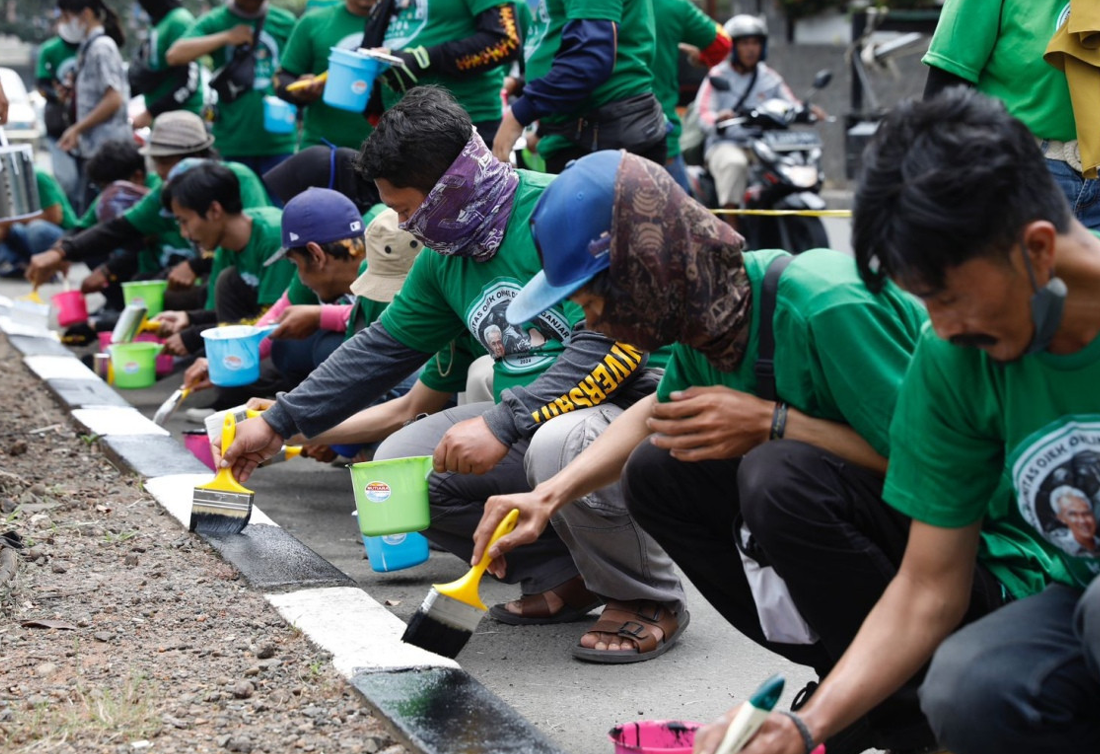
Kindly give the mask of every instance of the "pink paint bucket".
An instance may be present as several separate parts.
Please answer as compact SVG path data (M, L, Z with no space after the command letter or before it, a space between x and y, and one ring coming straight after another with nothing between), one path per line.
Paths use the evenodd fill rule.
M52 295L52 303L57 312L57 319L59 327L67 327L88 321L88 314L84 295L78 290L69 290Z
M691 754L694 742L695 732L704 724L696 722L664 720L660 721L640 721L618 725L609 732L609 737L615 745L615 754Z
M205 429L195 429L182 432L185 446L196 458L202 462L213 471L216 471L210 440L206 433Z

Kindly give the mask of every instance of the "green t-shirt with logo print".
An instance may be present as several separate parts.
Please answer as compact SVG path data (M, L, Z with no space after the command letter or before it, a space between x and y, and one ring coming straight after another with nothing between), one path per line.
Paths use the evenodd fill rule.
M216 281L223 270L234 266L246 284L257 289L258 304L268 307L279 299L290 283L296 269L292 262L284 258L269 266L263 264L269 257L281 248L281 224L282 210L272 207L260 207L244 210L244 214L252 219L252 230L247 245L239 251L232 251L220 247L215 250L213 262L209 276L210 281ZM211 310L215 309L215 284L208 285L208 295L205 308Z
M504 312L523 286L542 268L528 224L538 198L554 176L522 171L501 247L491 259L482 263L468 257L443 255L426 250L417 257L404 284L380 318L387 331L405 345L428 354L441 351L466 332L474 337L486 353L503 353L494 366L494 391L497 397L504 389L528 384L549 367L564 350L563 342L584 315L580 307L566 300L519 327L508 324Z
M503 0L412 0L389 22L382 46L395 51L418 47L431 47L473 36L477 31L476 18L480 13L503 4ZM502 104L500 95L505 73L505 67L503 63L475 74L458 78L433 74L430 70L418 80L418 84L436 84L450 91L474 123L498 120L502 117ZM389 109L401 99L402 95L387 86L382 92L384 108Z
M274 94L273 77L279 67L282 53L295 23L295 16L280 8L270 5L253 55L255 60L253 87L231 103L219 102L213 129L217 148L223 157L251 157L294 153L297 141L296 133L278 134L264 130L263 97ZM227 7L219 7L205 14L185 33L183 38L196 38L227 31L242 24L258 27L259 19L247 19L235 14ZM235 47L231 45L216 49L210 56L216 71L232 58Z
M281 69L297 76L308 74L318 75L326 71L331 48L356 51L362 42L366 19L352 14L342 2L337 6L313 11L302 17L295 26L283 54ZM321 144L323 138L337 146L359 149L373 129L360 112L351 112L330 106L321 98L304 107L303 128L300 148Z

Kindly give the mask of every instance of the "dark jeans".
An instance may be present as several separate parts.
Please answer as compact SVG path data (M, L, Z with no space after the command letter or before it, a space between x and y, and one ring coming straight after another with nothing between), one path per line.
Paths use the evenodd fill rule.
M345 333L326 330L319 330L308 337L300 339L272 339L271 358L276 368L296 385L303 380L343 343Z
M547 173L560 174L569 162L591 153L591 150L584 147L574 145L555 152L545 158ZM663 139L650 147L640 151L630 149L630 151L663 166L667 163L667 141Z
M811 666L823 677L839 659L897 571L907 540L909 520L881 500L882 478L820 449L794 440L764 443L741 459L687 463L674 460L668 452L644 442L631 455L622 478L630 513L662 546L715 608L746 637L794 662ZM777 574L783 578L803 618L821 639L814 645L782 644L766 640L734 541L733 525L738 511ZM880 745L896 748L912 748L934 742L915 697L918 680L914 679L868 716ZM968 621L985 614L1002 604L1001 587L983 567L977 569Z
M946 640L937 651L920 692L921 703L941 743L956 754L1027 752L1031 754L1055 754L1096 751L1100 737L1100 579L1094 580L1085 592L1061 585L1053 585L1040 594L1017 601L964 628Z

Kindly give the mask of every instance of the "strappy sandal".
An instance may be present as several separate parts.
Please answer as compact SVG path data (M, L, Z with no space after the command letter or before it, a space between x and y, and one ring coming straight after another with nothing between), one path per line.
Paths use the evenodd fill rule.
M492 606L489 612L492 617L500 622L512 625L558 624L583 620L590 612L603 603L602 598L586 589L582 576L578 575L550 590L564 603L556 612L551 613L545 593L526 595L516 601L520 607L520 613L510 612L504 603Z
M685 609L677 616L662 604L647 599L629 602L615 601L608 603L599 620L585 633L601 633L612 634L632 641L637 648L626 650L603 650L583 647L579 643L571 650L574 658L594 663L619 664L641 662L656 658L666 652L675 643L690 621L690 613ZM660 628L662 637L659 641L652 631L652 627Z

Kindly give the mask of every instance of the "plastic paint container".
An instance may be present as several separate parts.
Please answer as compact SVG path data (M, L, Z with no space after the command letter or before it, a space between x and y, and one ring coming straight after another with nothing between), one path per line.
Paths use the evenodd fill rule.
M265 131L278 134L293 133L295 129L297 109L294 105L271 95L263 97L263 121Z
M371 537L420 531L428 528L430 521L427 478L432 470L432 456L415 457L356 463L349 467L351 474L360 530L361 534Z
M78 289L56 293L52 298L52 302L57 312L57 319L59 327L66 327L88 321L88 313L84 296Z
M371 569L377 572L386 572L400 570L418 565L426 561L429 556L428 540L421 534L414 532L379 536L362 536Z
M387 64L353 51L339 49L330 47L328 74L323 93L323 101L334 108L354 112L363 112L370 97L375 78L386 68Z
M695 732L704 724L698 722L678 721L639 721L618 725L609 732L609 737L615 745L615 754L691 754L693 748Z
M248 325L233 325L208 329L201 332L205 345L211 382L218 386L226 387L247 385L256 381L260 374L260 341L278 326L274 325L262 327L256 327Z
M156 280L152 281L134 281L121 283L125 305L142 305L146 307L146 316L151 318L164 311L164 296L167 286L167 280Z
M216 471L210 441L206 433L205 429L195 429L182 432L185 446L194 456L213 471Z
M160 343L146 343L113 344L107 349L110 355L115 387L125 389L133 389L149 387L155 383L156 375L156 358L162 348Z

